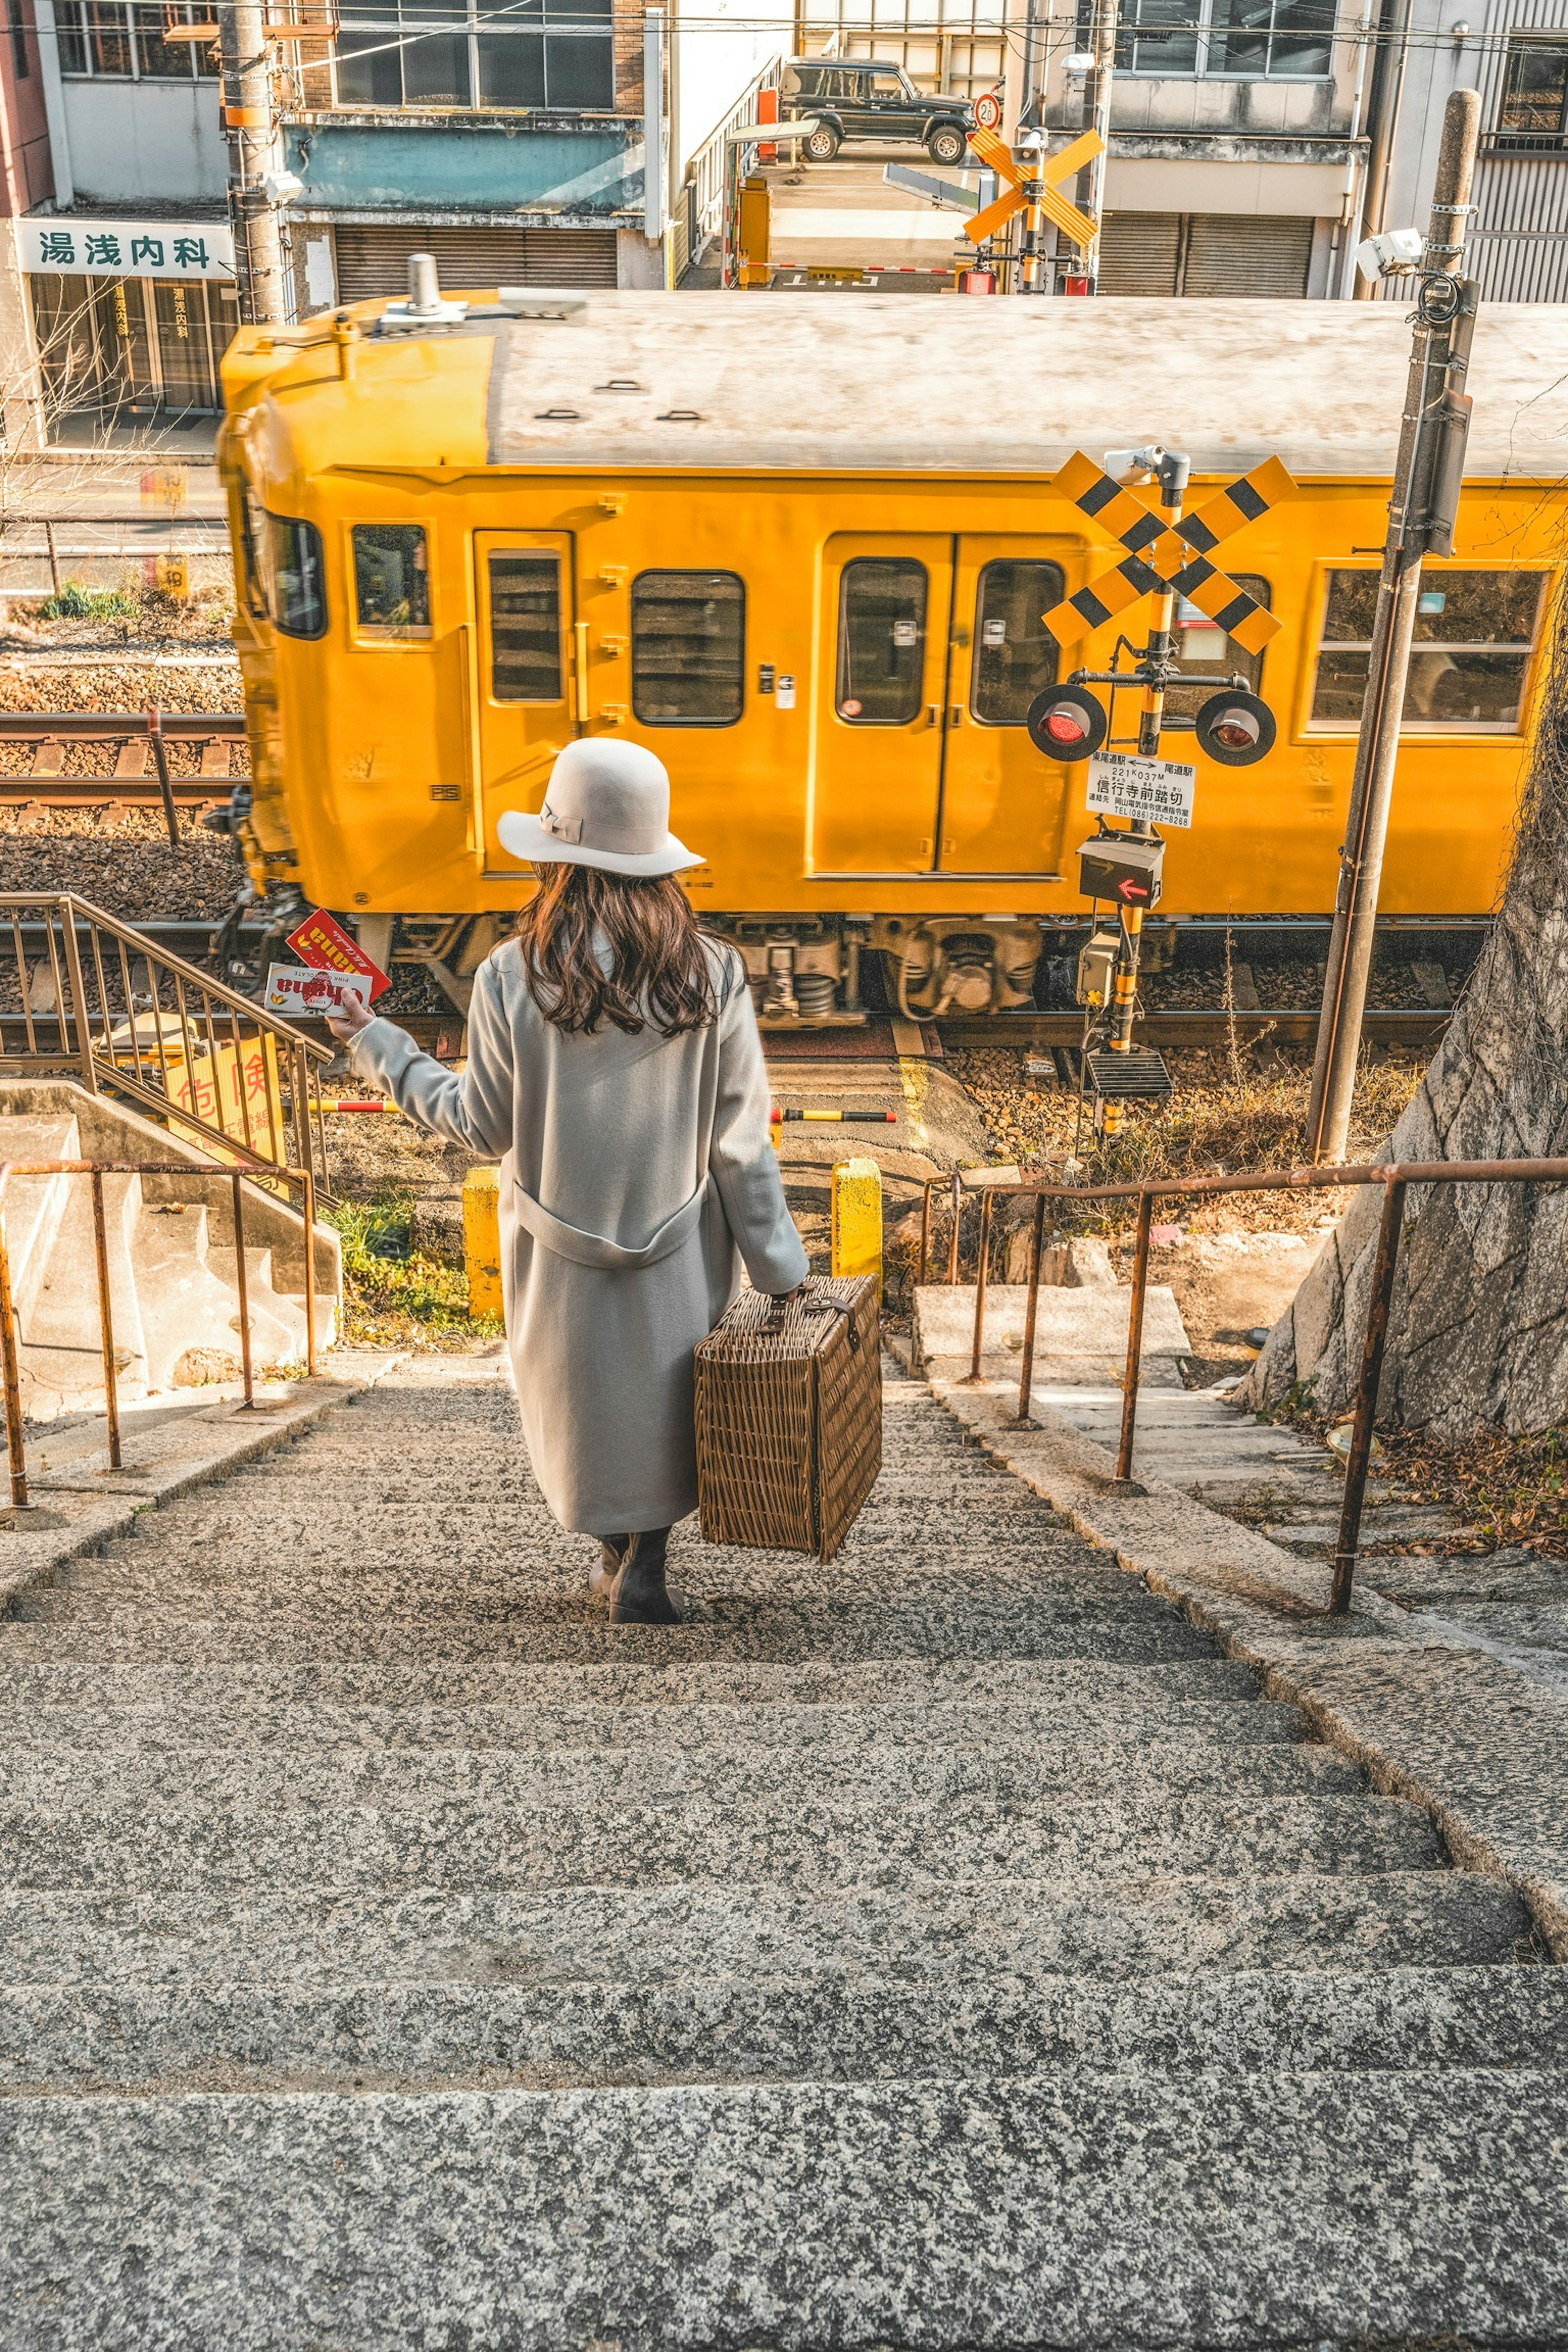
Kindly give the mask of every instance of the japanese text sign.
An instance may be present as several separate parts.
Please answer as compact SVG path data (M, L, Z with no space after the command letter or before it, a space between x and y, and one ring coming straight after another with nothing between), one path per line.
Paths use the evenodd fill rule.
M227 226L211 222L190 224L66 218L45 215L23 219L16 224L23 271L30 274L69 273L173 279L205 279L233 282L235 272L233 239Z
M1087 802L1088 811L1180 829L1189 829L1193 824L1196 775L1195 767L1138 755L1101 752L1090 758Z

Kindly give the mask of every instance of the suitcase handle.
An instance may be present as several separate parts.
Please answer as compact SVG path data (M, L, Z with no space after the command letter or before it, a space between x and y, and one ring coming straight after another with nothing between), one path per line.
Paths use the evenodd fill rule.
M850 1353L858 1352L861 1343L855 1304L828 1299L806 1299L798 1301L800 1312L808 1315L843 1315L847 1324ZM789 1300L787 1297L771 1300L772 1314L769 1328L775 1330L783 1328Z

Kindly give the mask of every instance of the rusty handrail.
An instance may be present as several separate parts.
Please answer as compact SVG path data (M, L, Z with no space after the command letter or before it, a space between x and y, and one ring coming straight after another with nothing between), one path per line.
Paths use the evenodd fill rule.
M186 1131L195 1142L218 1146L257 1178L287 1187L309 1172L315 1189L328 1188L324 1129L311 1117L308 1079L311 1064L325 1066L332 1053L280 1017L89 901L69 893L0 893L0 937L8 927L26 1036L26 1052L0 1055L0 1068L70 1070L92 1095L110 1090ZM43 917L48 963L37 960L52 992L52 1003L35 1009L19 918L27 909ZM260 1039L258 1075L248 1066L242 1020ZM144 1003L137 1003L136 966L145 974ZM40 1028L58 1042L52 1052L39 1037ZM289 1097L287 1115L281 1099L286 1076Z
M106 1162L60 1160L0 1162L0 1381L3 1384L12 1502L14 1508L29 1506L20 1377L20 1349L3 1200L11 1176L87 1175L91 1179L95 1252L110 1467L123 1467L103 1187L103 1178L111 1175L181 1177L210 1181L226 1177L231 1187L244 1396L241 1410L255 1409L253 1356L245 1244L243 1192L247 1171L216 1170L178 1162ZM291 1168L282 1171L300 1182L309 1207L305 1222L305 1302L307 1375L317 1376L316 1236L314 1181L310 1170Z
M970 1378L981 1377L992 1199L998 1193L1037 1200L1017 1423L1027 1428L1031 1423L1035 1328L1047 1201L1134 1200L1138 1205L1121 1427L1116 1476L1125 1483L1131 1475L1153 1203L1158 1200L1231 1193L1380 1185L1385 1188L1365 1331L1328 1614L1343 1615L1350 1610L1380 1380L1402 1235L1405 1196L1410 1186L1467 1182L1568 1182L1568 1157L1529 1160L1348 1164L1080 1186L1024 1181L984 1188ZM958 1283L962 1187L957 1177L926 1179L923 1195L920 1281L923 1286L928 1271L931 1197L952 1185L953 1222L949 1242L948 1285Z

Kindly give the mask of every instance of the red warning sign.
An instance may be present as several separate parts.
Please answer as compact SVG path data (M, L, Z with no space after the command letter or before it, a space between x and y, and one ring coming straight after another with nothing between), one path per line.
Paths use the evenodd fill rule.
M371 981L370 996L373 1003L391 987L390 979L363 951L353 938L325 910L318 909L310 914L288 938L288 943L305 964L314 969L364 975Z

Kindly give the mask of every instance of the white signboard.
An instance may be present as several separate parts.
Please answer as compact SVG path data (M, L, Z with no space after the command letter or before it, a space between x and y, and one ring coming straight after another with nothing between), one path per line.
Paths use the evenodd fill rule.
M268 1008L296 1015L310 1014L331 1017L346 997L368 1006L372 982L369 975L315 970L296 965L272 964L269 969L265 1002Z
M63 273L175 279L232 280L235 274L233 238L228 226L211 222L191 224L38 216L21 219L16 224L24 272L30 274Z
M1168 827L1185 829L1193 824L1196 774L1195 767L1137 755L1100 752L1090 758L1087 803L1089 813L1115 815Z

